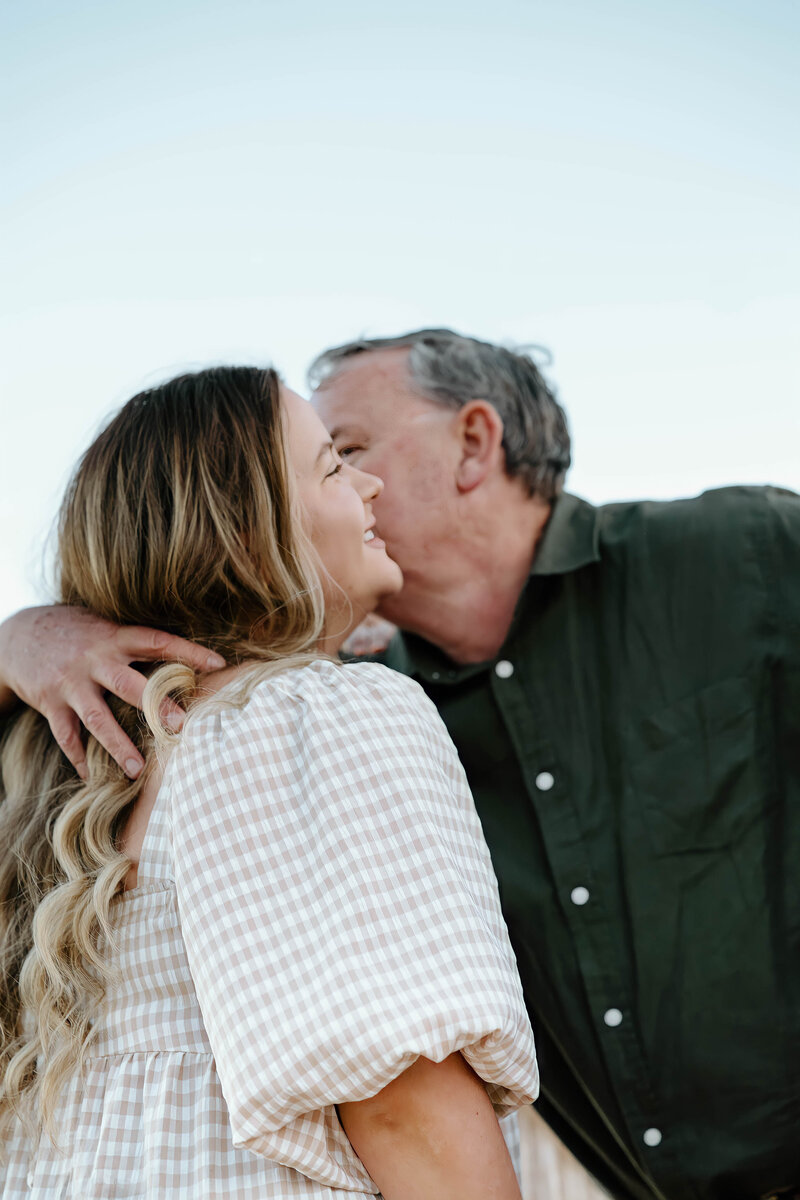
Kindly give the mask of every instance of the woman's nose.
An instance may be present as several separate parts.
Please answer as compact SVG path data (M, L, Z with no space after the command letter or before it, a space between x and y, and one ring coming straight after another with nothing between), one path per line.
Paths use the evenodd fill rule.
M357 490L362 499L365 503L373 501L382 493L384 486L383 480L379 477L363 471L353 466L351 469L356 477L354 481Z

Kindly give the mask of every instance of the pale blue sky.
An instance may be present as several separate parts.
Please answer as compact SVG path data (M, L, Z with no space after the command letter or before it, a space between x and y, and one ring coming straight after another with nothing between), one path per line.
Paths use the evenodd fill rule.
M3 377L0 617L37 596L41 546L69 469L103 417L142 385L185 367L215 361L273 361L302 390L304 368L318 348L361 333L392 333L420 324L446 324L493 339L546 344L554 357L549 372L571 417L576 446L571 488L593 500L686 494L720 483L772 481L800 488L798 165L800 7L792 0L714 3L537 2L364 4L208 3L30 3L3 13L0 90L8 121L0 137L4 234L0 366Z

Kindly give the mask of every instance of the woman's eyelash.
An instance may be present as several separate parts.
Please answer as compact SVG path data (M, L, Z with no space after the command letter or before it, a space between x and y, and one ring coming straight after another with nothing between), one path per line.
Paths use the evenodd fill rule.
M326 477L334 476L340 473L344 465L342 461L338 461L332 470L328 473Z

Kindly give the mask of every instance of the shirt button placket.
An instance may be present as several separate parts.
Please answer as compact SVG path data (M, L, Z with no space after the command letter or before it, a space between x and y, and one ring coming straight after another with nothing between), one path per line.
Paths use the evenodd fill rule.
M554 776L549 770L541 770L534 776L534 784L538 792L549 793L555 786L556 781ZM616 1007L610 1007L603 1012L602 1018L605 1025L609 1030L614 1029L623 1024L625 1018L622 1010ZM570 899L573 905L581 908L588 903L591 897L589 889L582 885L575 885L570 892ZM514 674L514 664L506 659L499 659L494 666L494 673L499 680L509 680ZM662 1131L655 1127L650 1127L641 1134L643 1143L649 1148L654 1148L660 1145L662 1138Z

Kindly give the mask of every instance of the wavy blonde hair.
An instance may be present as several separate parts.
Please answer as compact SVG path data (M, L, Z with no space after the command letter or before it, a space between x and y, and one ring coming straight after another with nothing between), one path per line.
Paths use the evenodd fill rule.
M324 618L320 567L303 527L287 460L277 375L270 369L218 367L178 378L133 397L100 434L79 463L60 511L58 550L61 600L120 623L151 625L209 645L231 662L255 663L230 700L242 703L259 676L318 658ZM113 909L131 861L118 849L119 837L144 780L131 782L95 739L88 738L86 782L78 779L39 715L26 709L18 715L5 739L0 760L5 798L0 807L0 1122L15 1113L51 1129L58 1095L67 1077L80 1066L90 1044L93 1021L110 979L104 949L113 938ZM133 707L111 700L116 717L144 754L170 740L157 719L161 699L177 692L191 704L197 680L191 668L170 666L157 671L146 689L150 729Z

